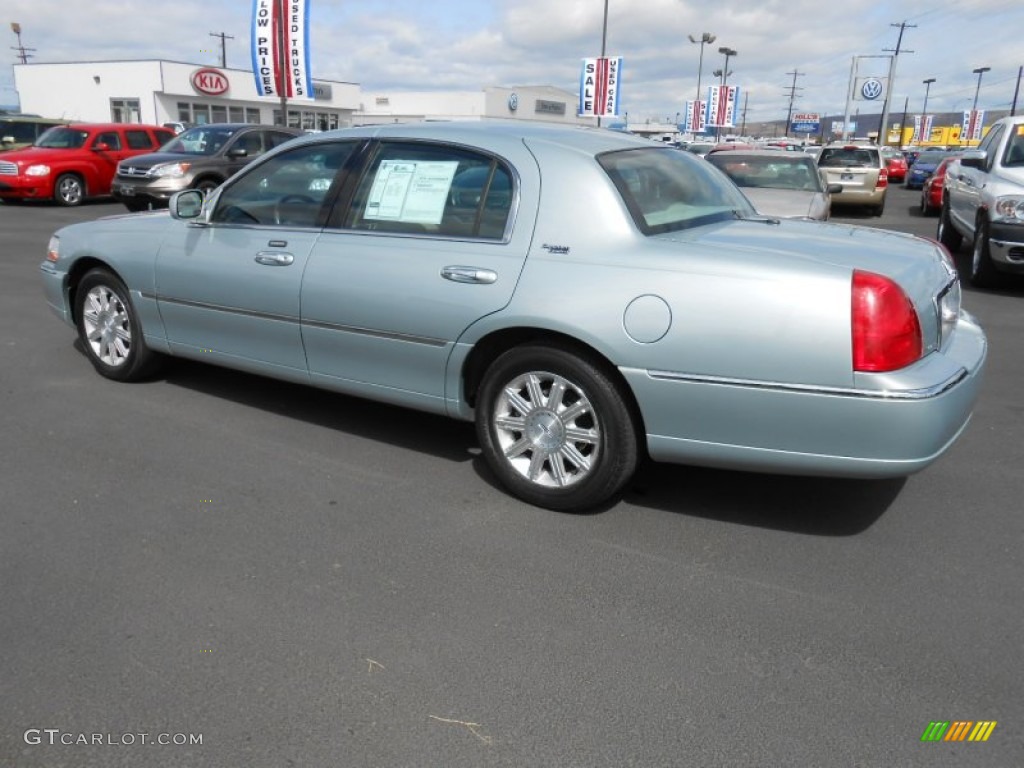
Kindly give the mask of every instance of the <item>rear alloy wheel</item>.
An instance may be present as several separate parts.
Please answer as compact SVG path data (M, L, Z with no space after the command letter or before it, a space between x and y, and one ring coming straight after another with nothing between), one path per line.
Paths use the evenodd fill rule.
M963 238L954 228L951 222L949 208L948 200L944 200L942 206L938 223L936 239L950 251L950 253L954 253L960 248Z
M989 226L987 220L982 218L978 223L975 229L970 272L970 281L974 286L982 288L993 288L998 286L1001 281L1000 276L991 260L989 237Z
M67 173L59 176L55 182L54 191L54 200L59 204L65 206L77 206L81 204L85 197L84 185L82 179L75 174Z
M139 380L150 374L158 362L158 356L145 346L140 325L126 287L116 276L107 270L100 268L87 272L77 287L75 317L80 340L91 363L100 374L107 378L123 382Z
M524 346L511 349L496 360L485 374L477 404L477 431L486 461L507 489L520 498L537 506L563 511L583 511L606 502L619 493L635 471L639 455L636 426L625 397L618 384L588 359L566 349L547 346Z

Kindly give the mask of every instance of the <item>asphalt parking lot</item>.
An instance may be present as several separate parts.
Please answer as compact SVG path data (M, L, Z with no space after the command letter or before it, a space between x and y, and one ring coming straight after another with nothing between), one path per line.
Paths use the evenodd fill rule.
M1022 472L1024 349L1024 288L964 293L964 306L979 318L991 341L987 378L972 424L947 456L906 481L862 482L776 477L669 466L645 467L622 502L595 515L562 515L526 506L500 491L478 456L472 426L192 363L177 363L152 382L124 386L99 378L43 300L37 266L56 226L123 211L111 202L72 208L0 205L0 281L3 501L0 505L0 652L0 766L55 768L61 766L559 766L1017 766L1024 755ZM881 220L838 209L833 219L933 236L936 221L916 213L919 194L894 187ZM987 743L920 741L931 721L997 721Z

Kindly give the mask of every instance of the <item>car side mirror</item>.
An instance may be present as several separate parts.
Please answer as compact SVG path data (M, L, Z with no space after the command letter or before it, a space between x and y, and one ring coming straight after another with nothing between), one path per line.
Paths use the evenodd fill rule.
M973 149L975 150L965 150L959 160L961 166L979 169L985 169L986 165L987 153L986 151Z
M246 149L241 147L236 147L231 149L226 153L228 157L234 159L247 157L248 153Z
M176 193L169 199L169 208L172 218L180 220L192 220L198 218L202 212L205 195L201 190L188 189Z
M93 151L111 151L111 148L109 144L105 142L100 142L93 146Z

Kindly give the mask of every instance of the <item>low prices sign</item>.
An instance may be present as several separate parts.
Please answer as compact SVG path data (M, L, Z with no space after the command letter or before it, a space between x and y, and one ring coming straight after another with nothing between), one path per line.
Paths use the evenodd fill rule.
M617 116L619 111L620 95L620 83L623 57L584 58L580 82L578 116L585 117Z
M253 9L251 39L251 53L254 76L258 95L310 99L314 98L311 76L310 61L308 0L253 0Z
M796 133L807 133L809 134L818 133L820 129L820 115L816 113L799 113L792 116L790 131Z

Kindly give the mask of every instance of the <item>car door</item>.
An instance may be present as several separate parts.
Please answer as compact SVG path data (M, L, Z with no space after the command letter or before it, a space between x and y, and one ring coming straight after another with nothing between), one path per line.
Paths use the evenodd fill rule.
M113 129L97 132L88 148L92 161L93 177L87 181L90 195L102 195L109 194L118 162L129 154L125 151L125 142L122 131Z
M235 367L262 371L272 369L274 374L306 379L306 364L299 325L301 280L311 250L319 235L329 207L327 201L336 177L356 142L305 145L255 164L229 182L207 203L213 207L207 220L183 224L180 231L166 238L157 257L155 280L158 304L172 351L186 356L215 357Z
M519 155L505 159L463 148L425 142L385 141L376 146L347 206L318 239L308 265L302 289L302 332L312 380L328 386L437 411L444 409L446 363L457 338L476 320L508 304L524 263L535 221L536 206L539 184L536 162L521 144L514 149Z
M961 223L961 227L973 231L975 226L974 217L980 206L981 190L993 165L1003 131L1003 126L996 124L988 133L976 149L987 153L984 169L974 168L958 163L955 171L947 181L954 193L950 195L951 213L954 219Z

